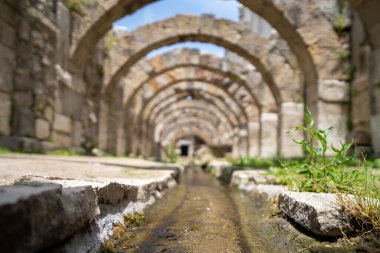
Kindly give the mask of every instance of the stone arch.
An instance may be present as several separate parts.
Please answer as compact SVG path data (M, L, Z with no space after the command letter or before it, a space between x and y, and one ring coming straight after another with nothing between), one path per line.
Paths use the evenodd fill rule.
M277 110L277 105L280 101L276 101L268 86L263 83L260 74L249 66L249 63L245 66L237 62L227 62L227 60L214 55L203 53L196 49L182 48L159 55L150 60L142 59L132 67L129 73L123 80L123 87L128 90L124 99L127 108L143 84L148 82L156 77L175 69L189 67L199 68L219 75L228 78L235 87L230 87L231 90L237 90L241 86L246 88L254 100L257 106L265 111L272 112ZM228 69L225 68L228 63Z
M162 93L167 90L169 92L174 89L170 88L178 85L182 85L182 89L186 89L187 83L194 81L193 79L186 79L182 80L177 80L167 85L156 91L156 93L152 97L148 99L137 115L140 116L137 122L137 126L143 126L138 129L142 129L142 134L139 136L144 136L144 130L149 129L146 125L144 126L145 121L146 117L146 111L151 103L155 98L159 97L160 93L163 94L161 99L164 99L171 95L167 93ZM207 87L208 89L215 88L209 92L216 94L219 90L226 94L226 100L225 98L227 104L231 105L235 104L237 109L242 113L243 113L243 117L240 117L242 123L240 127L244 127L249 132L248 125L249 119L254 120L254 117L248 117L247 112L239 103L236 99L231 98L230 101L228 100L229 96L226 92L221 89L218 85L216 85L211 81L207 81L207 85L205 86L204 83L207 80L201 80L201 82L194 82L192 86L195 87L200 86L198 87ZM240 113L237 111L238 115ZM146 144L143 145L146 146Z
M220 118L220 115L216 115L215 112L209 109L204 109L200 110L199 108L184 107L186 108L181 108L175 109L168 111L159 118L154 126L154 141L155 143L159 141L159 137L161 133L166 127L172 123L177 121L179 119L198 118L205 121L208 121L218 129L220 133L223 133L223 138L228 138L232 136L235 128L234 126L228 124L227 120L224 118Z
M316 55L308 51L311 44L315 44L313 47L315 52L328 47L337 47L337 41L331 25L313 0L304 1L284 2L272 0L259 0L255 1L245 0L240 0L240 3L265 19L273 26L288 43L297 56L305 73L309 73L305 78L309 86L317 84L318 73L313 64L313 59ZM74 23L73 40L71 52L74 62L80 62L80 59L84 59L82 52L91 52L95 45L111 28L113 22L122 17L132 13L148 4L156 2L156 0L135 1L129 0L117 0L111 1L102 0L84 7L83 12L87 16ZM82 23L84 19L91 21L84 25L75 25L75 23ZM310 35L311 27L315 28L319 31L312 35ZM332 28L322 30L325 26ZM327 79L333 79L328 76Z
M164 87L168 85L186 81L188 82L187 88L191 88L192 84L189 82L194 82L194 86L198 82L202 82L207 85L198 85L198 89L203 90L211 89L210 85L217 87L224 91L225 94L247 111L246 116L247 120L257 117L261 108L257 105L252 93L244 87L240 87L227 78L200 68L194 67L185 67L181 68L177 68L166 72L150 80L145 85L144 84L135 97L140 99L140 102L134 105L138 108L140 103L149 103L149 98L152 97Z
M247 0L239 0L242 4L268 21L279 33L289 45L299 61L306 87L306 103L314 113L317 125L321 122L322 127L330 120L340 128L337 134L338 138L344 136L346 130L339 122L344 121L347 109L343 101L333 103L320 98L319 91L335 85L337 81L346 80L346 76L341 75L340 60L335 54L341 47L338 36L334 31L332 23L322 9L324 1L316 1L312 0L287 2L271 0L259 0L255 1ZM146 5L156 1L141 1L137 2L116 0L110 2L105 0L84 7L82 12L89 15L85 19L94 21L82 26L75 26L73 34L78 35L73 38L72 49L72 57L74 64L79 65L80 59L85 59L82 53L91 52L94 46L108 31L115 20L131 13ZM217 27L210 16L204 18L203 28L211 31ZM244 41L239 41L240 44L252 45L253 38L248 38ZM185 22L184 31L193 25ZM330 115L332 110L339 111L338 114ZM348 86L340 81L339 86ZM234 38L234 33L229 34ZM225 20L218 22L223 24ZM346 92L346 88L340 92Z
M200 95L200 99L189 101L185 98L189 97L186 93L185 95L180 95L172 96L176 100L170 101L170 97L169 99L158 104L159 106L155 107L149 114L147 118L147 122L154 125L160 117L169 111L173 111L178 109L193 108L193 109L206 110L208 109L211 110L217 114L219 118L225 118L228 122L228 124L232 126L237 126L241 124L237 119L235 115L233 115L232 110L230 113L228 105L222 104L220 105L225 105L225 107L221 107L212 100L217 99L212 96L214 94L204 94ZM163 103L167 101L170 103Z
M212 144L212 139L207 131L204 130L196 127L192 127L188 126L190 127L185 127L177 129L174 133L167 137L168 138L172 140L166 142L171 143L169 142L174 143L179 139L183 137L191 135L196 136L202 139L206 144L206 145L211 146Z
M224 99L216 94L207 91L203 91L199 95L199 99L196 100L197 104L204 101L207 103L206 107L211 105L216 107L230 122L231 125L238 126L242 124L241 119L238 112L231 110L230 105L226 104ZM188 98L189 93L185 92L180 94L174 94L168 97L164 97L153 106L149 113L147 117L148 120L146 122L154 128L154 125L149 124L151 116L152 115L160 113L166 109L174 106L177 104L184 103L188 106L188 103L193 103L196 101L187 101L187 96ZM134 148L134 143L138 140L134 139L130 139L126 142L130 145L126 148L131 152L136 154L136 148ZM129 120L129 124L126 124L125 129L128 129L131 125ZM118 140L122 140L122 138L118 138ZM130 133L133 130L129 130Z
M378 11L380 8L380 2L372 0L367 1L353 0L347 0L355 11L356 11L363 26L364 41L359 41L360 50L367 50L366 52L369 66L364 69L363 73L355 72L355 80L353 80L353 88L366 86L370 86L368 88L364 88L365 95L360 95L361 99L358 104L354 104L353 107L359 104L359 107L353 113L357 112L354 116L358 117L358 113L362 113L358 118L365 117L365 121L368 121L368 128L366 127L365 131L369 131L370 137L370 142L376 154L380 152L380 136L377 132L380 127L380 89L379 85L380 81L380 18ZM370 102L368 102L366 106L361 100L369 98ZM368 44L367 49L363 47L363 43ZM355 51L355 46L353 42L352 47ZM359 131L364 130L359 127ZM365 111L369 112L367 116Z
M215 127L210 124L209 123L209 122L197 119L184 119L179 122L175 124L171 124L162 132L161 139L161 143L163 143L163 147L164 146L168 145L164 142L168 137L169 136L173 136L179 129L186 128L194 128L201 129L208 133L209 137L210 135L211 144L215 145L221 142L221 135Z
M263 38L238 24L232 21L222 20L215 19L209 16L200 16L180 15L175 17L141 27L119 39L113 46L110 51L110 56L105 77L105 82L107 86L113 87L129 70L134 64L150 51L166 45L174 44L180 41L192 41L209 42L224 47L246 59L255 66L258 71L262 74L263 79L269 86L277 101L290 101L294 100L290 93L281 92L282 89L288 90L292 88L294 92L298 92L298 96L302 97L300 90L301 81L299 75L294 75L293 67L287 66L286 61L280 54L272 54L273 46L268 39Z
M228 119L220 117L221 115L214 111L210 109L205 108L189 107L182 108L175 108L166 112L158 117L157 117L155 125L154 136L155 137L154 142L158 141L159 134L162 129L172 121L178 118L185 117L194 117L196 116L205 120L209 119L211 123L221 129L220 131L223 133L228 133L233 131L234 127L228 123Z

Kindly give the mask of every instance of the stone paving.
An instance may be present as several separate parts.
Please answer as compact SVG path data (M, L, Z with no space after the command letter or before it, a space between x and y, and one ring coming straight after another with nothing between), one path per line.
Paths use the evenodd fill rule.
M116 158L74 157L11 154L0 156L0 216L8 218L0 220L0 226L7 227L18 222L19 226L11 231L0 231L0 238L4 238L6 243L0 245L0 252L33 252L53 246L57 252L88 252L92 249L99 252L101 243L112 233L115 224L123 223L124 215L133 212L141 212L176 185L181 168L177 165L164 164L136 159ZM24 232L25 227L31 227L31 232ZM64 244L56 244L65 240Z
M109 158L87 157L69 157L51 156L29 155L13 155L0 156L0 185L8 185L22 178L27 178L40 177L69 179L98 181L99 180L123 180L126 184L138 185L158 180L169 176L174 172L169 167L176 168L174 166L151 161L127 158Z

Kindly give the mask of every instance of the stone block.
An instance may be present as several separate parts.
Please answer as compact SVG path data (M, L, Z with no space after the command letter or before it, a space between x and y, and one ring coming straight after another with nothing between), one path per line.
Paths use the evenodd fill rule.
M14 129L17 130L17 134L21 136L24 136L31 137L35 136L35 120L33 111L29 108L25 107L20 107L22 108L16 108L14 118L14 123L15 125Z
M318 114L319 112L318 121L318 125L319 129L327 129L332 126L333 130L329 136L329 145L332 144L336 147L340 147L340 141L345 141L348 133L347 131L348 113L348 105L343 103L330 103L322 101L319 101L318 106ZM328 151L328 155L332 155L331 150Z
M0 136L0 146L3 147L13 150L17 151L21 149L21 139L19 137L11 136Z
M0 20L0 42L7 46L8 47L13 49L16 44L16 32L14 28L7 23Z
M71 147L71 139L70 135L64 133L53 131L53 137L54 147L59 149L63 149Z
M71 119L68 117L62 114L55 114L55 117L53 127L54 130L65 133L70 133L71 131Z
M61 228L61 239L64 239L69 236L74 234L82 228L89 224L91 222L99 215L100 211L98 206L98 202L96 194L94 190L91 186L80 186L78 187L72 187L64 188L62 192L62 198L64 223Z
M135 201L137 200L138 192L138 187L124 184L114 183L116 182L111 182L105 186L97 189L97 193L100 205L101 204L103 204L115 206L125 203L123 202Z
M294 143L293 139L299 140L304 138L302 132L297 132L290 134L287 133L292 130L296 126L304 124L303 114L304 108L303 104L297 103L288 102L281 105L281 112L282 118L281 116L282 123L281 121L280 152L280 157L299 157L303 156L303 152L298 144Z
M50 135L50 126L49 122L43 119L37 119L36 122L36 127L35 125L36 131L36 137L39 139L45 139L49 137Z
M54 149L54 143L49 141L41 141L40 144L40 151L43 153L48 153L53 151Z
M51 244L55 241L57 236L61 233L61 228L54 225L62 224L62 218L61 214L63 207L60 199L62 190L60 185L54 184L36 184L34 185L20 185L0 187L0 213L1 217L0 222L1 227L6 228L0 231L1 242L0 247L0 252L34 252L40 250L47 244Z
M319 84L319 96L322 100L330 102L348 102L349 100L349 85L347 82L336 80L321 80Z
M49 122L53 122L54 115L54 111L52 107L48 106L47 105L44 111L44 115L45 119L49 121Z
M12 90L13 76L13 71L16 63L15 61L15 57L14 52L0 43L0 91L9 92Z
M11 96L8 94L0 92L0 135L9 135L10 133L10 127L9 122L10 124L11 108Z
M278 122L278 115L274 113L263 113L261 116L261 123L262 131L260 143L261 145L261 156L265 158L269 158L277 156L277 151L278 147L277 140L278 132L277 134Z
M14 98L15 106L20 107L31 107L33 103L33 96L31 92L14 92Z
M29 138L23 137L21 138L20 139L21 143L20 150L24 151L22 152L32 153L36 153L40 152L40 144L38 140L33 138Z
M371 117L371 124L372 142L373 148L375 152L376 153L380 153L380 130L379 132L380 126L380 114L376 114Z
M274 184L277 182L275 177L268 175L268 171L266 170L252 169L250 170L236 171L233 173L231 181L231 185L235 186L239 186L241 184L246 184L250 183L255 184ZM244 168L247 169L249 168Z
M99 209L95 192L91 186L76 186L65 188L58 184L37 182L26 182L11 186L0 187L0 213L4 219L0 219L0 224L10 229L0 231L1 238L5 240L0 243L0 252L35 252L49 247L75 234L94 220L99 213Z
M73 129L71 136L72 140L72 146L75 147L80 147L82 140L83 128L82 123L78 121L74 121L72 125L72 129Z
M348 235L355 231L355 225L351 216L343 210L342 206L339 205L335 194L329 193L292 192L287 191L279 195L279 207L282 212L301 226L316 235L328 237L340 237L345 234Z

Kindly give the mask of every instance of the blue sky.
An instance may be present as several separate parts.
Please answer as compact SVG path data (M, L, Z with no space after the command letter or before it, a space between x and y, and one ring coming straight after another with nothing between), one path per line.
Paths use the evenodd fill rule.
M180 14L194 14L198 15L207 14L212 14L218 18L224 18L237 21L239 16L239 12L238 8L239 4L236 0L162 0L149 5L131 15L125 17L114 23L114 26L122 26L127 28L127 30L131 31L140 26ZM161 48L150 53L147 57L151 57L164 52L169 51L175 48L184 47L198 48L202 51L219 55L224 55L224 49L213 44L192 42L186 42L184 43L180 43L170 46Z

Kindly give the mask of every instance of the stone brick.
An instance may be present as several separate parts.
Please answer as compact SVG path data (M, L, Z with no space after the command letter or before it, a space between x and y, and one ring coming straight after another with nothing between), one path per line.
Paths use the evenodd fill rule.
M78 148L80 147L82 141L83 127L82 123L78 121L74 121L72 125L72 129L73 129L71 137L72 137L72 146Z
M58 149L63 149L70 148L71 146L71 138L68 134L64 134L60 132L53 132L53 138L54 147Z
M335 80L321 80L319 84L319 95L322 100L330 102L348 102L349 100L349 84L346 82Z
M262 157L269 158L277 156L277 137L278 115L274 113L263 113L261 116L262 132L260 144L261 144L261 155Z
M0 42L2 43L9 48L14 48L16 40L16 33L14 28L5 22L2 22L1 18L0 21Z
M346 104L336 103L328 103L320 101L318 105L319 114L318 121L318 127L321 129L327 129L332 126L334 127L330 136L329 140L329 144L333 144L336 148L340 146L340 141L345 141L347 135L348 111L348 107Z
M15 129L17 129L17 133L21 136L34 137L35 135L35 122L34 115L33 111L29 108L25 107L20 107L22 108L16 108L14 118Z
M12 82L13 76L13 72L15 65L15 57L14 52L0 43L0 91L10 92L12 90L12 86L13 80Z
M43 119L37 119L36 122L36 137L39 139L45 139L49 137L50 135L50 126L49 122Z
M14 100L15 106L20 107L31 107L33 103L33 99L32 94L31 92L14 92Z
M64 115L60 114L55 114L55 117L53 127L54 130L66 133L70 133L71 131L71 119L68 117Z
M8 94L0 92L0 135L9 135L10 133L10 127L9 122L10 124L11 108L11 96Z
M45 119L49 121L49 122L53 122L54 115L54 111L52 107L48 106L47 105L44 111L44 115Z

